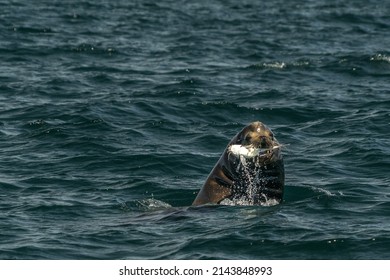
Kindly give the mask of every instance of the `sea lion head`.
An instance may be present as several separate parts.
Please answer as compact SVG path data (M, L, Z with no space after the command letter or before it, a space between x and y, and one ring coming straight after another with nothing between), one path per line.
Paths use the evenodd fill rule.
M275 137L272 131L267 126L260 122L257 121L250 124L244 128L235 136L229 144L227 149L230 154L234 154L236 156L242 156L245 158L252 158L262 162L270 161L274 161L281 158L281 147L279 143Z

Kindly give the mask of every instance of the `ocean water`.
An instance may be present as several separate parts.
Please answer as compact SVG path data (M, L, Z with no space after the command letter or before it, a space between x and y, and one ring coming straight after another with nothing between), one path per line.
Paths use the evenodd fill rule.
M97 0L35 1L0 1L0 259L390 259L390 2L375 0L340 1L336 0L208 1ZM283 203L275 206L189 206L231 138L244 126L259 119L269 126L283 145L286 185Z

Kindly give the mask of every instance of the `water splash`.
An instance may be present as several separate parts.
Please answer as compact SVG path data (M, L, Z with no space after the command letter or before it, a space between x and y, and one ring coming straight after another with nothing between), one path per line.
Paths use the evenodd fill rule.
M263 191L267 178L264 178L263 173L263 169L267 169L267 166L262 166L259 162L252 160L252 157L247 157L246 154L240 154L235 156L237 156L239 160L236 169L236 173L243 175L241 179L243 183L242 185L236 186L238 193L243 194L238 197L228 198L223 200L220 204L225 205L242 205L240 206L250 205L273 206L280 203L275 199L270 199Z
M246 198L244 197L240 198L236 198L230 199L227 198L221 201L220 204L220 205L231 206L252 206L254 205L254 201ZM278 205L280 202L275 199L268 199L264 202L260 202L260 206L270 207L273 206Z
M142 209L146 211L152 211L156 210L169 209L173 207L169 204L165 202L153 198L149 198L147 199L146 199L138 201L138 205L140 209Z
M369 59L372 61L377 61L390 63L390 56L389 56L382 54L377 54Z

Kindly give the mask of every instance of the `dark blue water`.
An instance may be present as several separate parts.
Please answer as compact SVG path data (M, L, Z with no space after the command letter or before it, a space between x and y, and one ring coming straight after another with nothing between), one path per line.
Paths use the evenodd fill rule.
M0 2L0 259L390 259L390 253L390 2L377 0L342 1L330 0L254 1L124 1L4 1ZM272 207L250 206L217 206L189 207L213 166L229 141L244 125L259 119L270 127L284 147L286 189L283 203Z

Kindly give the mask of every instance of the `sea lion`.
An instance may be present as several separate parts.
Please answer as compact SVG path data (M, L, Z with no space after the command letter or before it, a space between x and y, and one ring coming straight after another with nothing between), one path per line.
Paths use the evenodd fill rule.
M205 204L230 204L253 205L271 205L280 203L283 197L284 187L284 165L280 145L269 128L261 122L257 121L246 126L230 141L222 155L212 170L192 204L194 206Z

